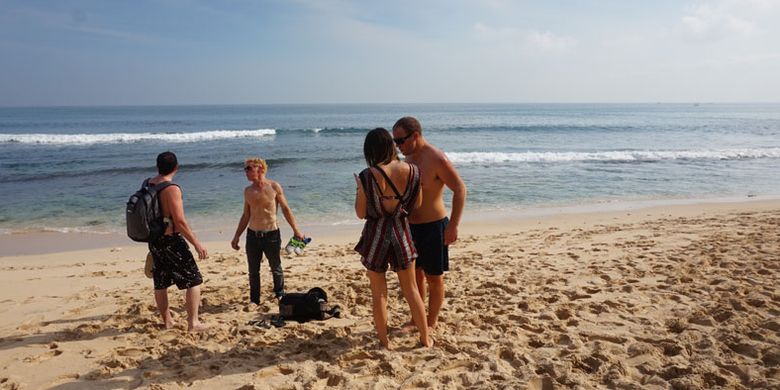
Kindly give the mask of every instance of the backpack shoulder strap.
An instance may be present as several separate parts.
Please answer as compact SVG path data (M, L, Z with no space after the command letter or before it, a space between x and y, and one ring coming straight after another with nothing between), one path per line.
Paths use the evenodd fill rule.
M175 186L180 188L181 187L177 184L171 181L167 181L165 182L159 183L155 185L154 184L155 190L158 194L159 193L170 186Z
M167 182L156 183L158 184L149 185L149 191L155 194L158 194L170 186L175 186L181 188L178 184L171 181L165 181ZM148 185L148 181L150 179L148 179L144 182Z
M165 182L158 183L149 187L149 191L153 196L158 198L156 200L159 206L160 203L160 199L158 196L162 191L171 186L181 187L179 185L171 181L167 181ZM175 232L175 225L172 219L170 219L170 223ZM163 221L167 224L168 217L163 217ZM148 183L148 178L147 181Z

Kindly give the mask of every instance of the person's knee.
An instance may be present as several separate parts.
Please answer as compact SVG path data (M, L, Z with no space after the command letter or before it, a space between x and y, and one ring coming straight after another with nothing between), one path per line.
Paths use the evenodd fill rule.
M444 285L444 280L443 275L430 275L426 274L426 280L428 284L432 287L443 287Z

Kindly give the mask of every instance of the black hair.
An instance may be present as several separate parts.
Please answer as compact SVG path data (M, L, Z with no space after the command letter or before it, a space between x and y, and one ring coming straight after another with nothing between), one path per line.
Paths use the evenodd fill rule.
M399 159L397 154L391 134L385 128L376 128L367 133L364 143L364 156L366 161L369 166L375 166L381 164L385 164Z
M178 165L177 157L173 152L167 151L166 152L160 153L157 157L156 163L158 170L159 174L165 175L172 173Z

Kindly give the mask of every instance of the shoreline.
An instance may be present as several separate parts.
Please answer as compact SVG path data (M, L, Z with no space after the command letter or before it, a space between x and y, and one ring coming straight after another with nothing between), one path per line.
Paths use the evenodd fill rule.
M721 211L740 208L744 205L754 205L762 209L780 204L780 195L763 195L759 196L737 196L702 198L678 198L606 201L520 207L507 210L495 209L477 209L470 213L467 206L460 227L461 236L467 231L471 234L499 233L508 231L507 226L530 228L540 225L548 226L578 215L586 215L589 220L598 219L606 222L617 217L631 216L631 212L643 212L648 215L663 216L666 212L678 213L682 212L687 216L693 216L683 211L689 207L701 212ZM0 258L20 257L104 249L118 252L124 250L145 253L147 244L132 242L123 232L60 232L44 231L36 232L8 233L0 235ZM362 221L355 219L354 223L345 223L343 219L334 224L301 224L303 231L315 239L314 243L342 243L358 239L362 228ZM197 235L213 254L213 249L231 252L229 245L234 227L225 225L200 229L193 223ZM291 235L291 229L280 215L280 227L284 243Z

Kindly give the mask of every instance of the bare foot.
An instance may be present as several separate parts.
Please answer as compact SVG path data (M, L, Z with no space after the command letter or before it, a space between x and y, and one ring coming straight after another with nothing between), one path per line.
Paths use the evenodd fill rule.
M195 333L200 333L206 331L210 327L202 323L198 322L188 326L188 332Z
M388 337L380 337L380 343L385 349L390 350L391 350L389 339Z
M173 328L175 324L172 318L172 316L170 310L167 310L165 314L162 315L165 329L171 329Z
M429 336L427 342L426 342L421 339L420 342L423 346L429 348L433 347L435 342L434 342L433 338Z

